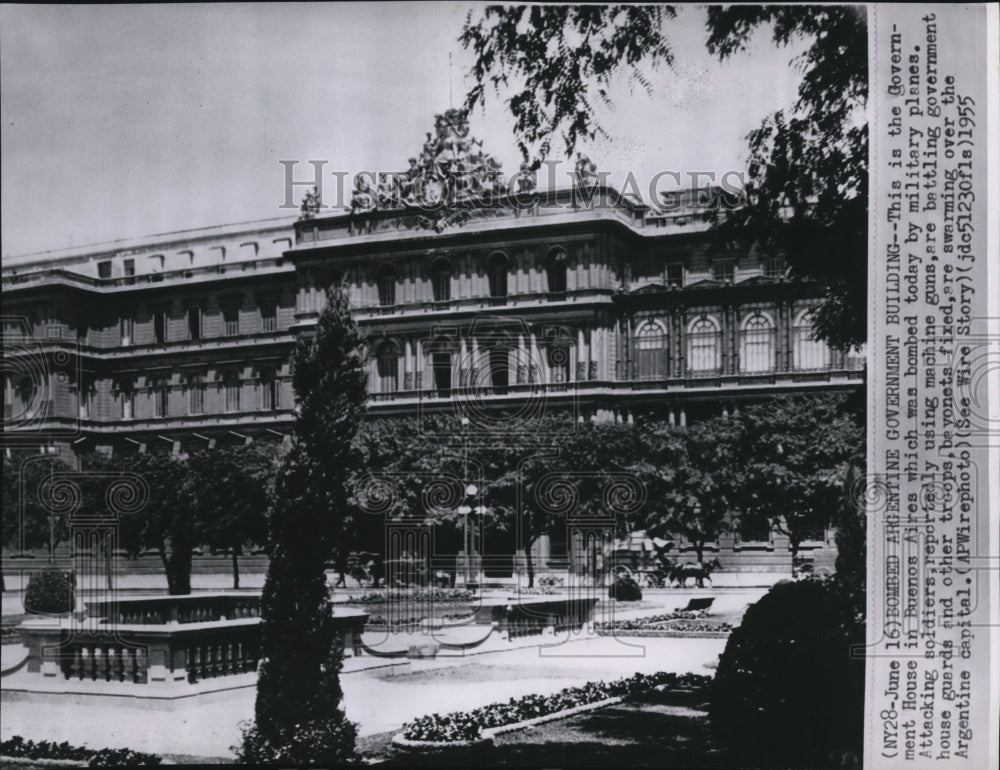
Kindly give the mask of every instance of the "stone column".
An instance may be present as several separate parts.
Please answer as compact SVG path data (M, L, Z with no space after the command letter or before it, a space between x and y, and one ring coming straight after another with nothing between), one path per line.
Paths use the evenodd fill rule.
M403 390L408 391L413 390L414 370L414 361L412 347L412 341L407 337L404 341L404 375Z

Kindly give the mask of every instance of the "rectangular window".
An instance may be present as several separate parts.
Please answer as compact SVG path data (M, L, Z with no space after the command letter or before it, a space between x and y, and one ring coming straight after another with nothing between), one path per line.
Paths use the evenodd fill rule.
M134 284L135 268L135 264L134 259L125 259L123 262L123 273L125 277L124 283L128 285Z
M109 259L104 261L98 262L98 277L101 279L110 279L112 272L112 263Z
M202 311L200 307L190 307L188 310L188 321L189 339L193 341L201 340L202 336Z
M121 418L124 420L132 420L134 413L134 390L131 383L122 383L118 394L121 411Z
M123 346L128 346L132 344L133 336L133 327L134 325L132 317L122 317L120 320L120 329L121 339L120 344Z
M668 264L666 270L666 280L667 286L683 287L684 283L684 272L683 265L679 263L675 263L671 264Z
M167 341L167 323L168 317L166 311L154 311L153 318L154 338L157 343L163 343Z
M189 415L201 415L204 411L204 383L201 375L191 375L188 380Z
M712 267L712 276L715 281L733 283L735 278L735 264L731 261L715 262Z
M224 331L226 336L234 336L239 334L239 307L235 304L225 304L223 308Z
M277 330L277 301L273 298L263 298L261 302L260 310L261 314L261 328L263 332L273 332Z

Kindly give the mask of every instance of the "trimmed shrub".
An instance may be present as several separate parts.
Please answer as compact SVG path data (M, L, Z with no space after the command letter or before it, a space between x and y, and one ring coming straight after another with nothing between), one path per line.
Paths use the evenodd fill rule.
M642 592L640 587L636 581L632 578L627 576L622 576L616 578L609 588L609 598L619 601L638 601L642 599Z
M356 725L348 720L335 716L324 720L313 720L289 730L283 730L273 739L266 736L255 724L242 723L242 744L232 747L242 764L302 764L341 765L355 760Z
M74 605L74 590L72 574L53 568L48 568L31 575L24 597L24 605L26 612L33 614L62 614L72 612Z
M713 732L729 750L734 761L744 766L771 765L821 767L836 753L861 749L864 691L864 661L850 658L850 645L863 642L863 629L852 625L853 611L849 598L832 583L813 580L779 583L747 610L741 625L732 632L721 657L710 694L710 716Z

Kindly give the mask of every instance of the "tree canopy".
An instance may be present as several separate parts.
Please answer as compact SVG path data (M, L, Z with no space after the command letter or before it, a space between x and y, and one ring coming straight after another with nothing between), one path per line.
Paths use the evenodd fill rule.
M867 249L867 21L863 6L710 6L706 21L706 49L723 60L745 51L751 36L758 28L771 27L774 45L783 46L803 38L810 44L795 64L803 74L796 103L767 117L748 138L748 163L743 206L717 222L718 242L785 255L794 273L820 282L825 288L825 300L812 319L816 335L838 349L861 345L866 337ZM536 166L550 153L554 136L561 138L569 157L579 143L604 133L595 118L597 106L609 103L609 84L618 73L626 73L650 91L647 71L674 63L669 24L678 15L675 6L584 6L488 6L468 16L459 41L475 55L466 107L483 106L488 87L506 98L522 155Z

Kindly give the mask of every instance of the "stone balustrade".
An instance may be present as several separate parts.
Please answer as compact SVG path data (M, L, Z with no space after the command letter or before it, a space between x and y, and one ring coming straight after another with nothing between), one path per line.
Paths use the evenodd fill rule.
M122 624L153 625L175 623L183 624L260 617L260 593L218 592L171 596L133 597L91 602L86 602L88 615Z
M547 597L543 598L513 597L506 599L491 599L483 601L476 610L473 622L479 624L496 624L499 630L510 639L541 633L547 628L552 628L557 632L572 629L579 629L591 620L599 597Z
M255 672L261 657L260 595L231 593L160 597L140 597L87 603L88 617L32 618L19 625L20 636L29 650L26 673L70 681L145 684L168 683L195 683L214 678ZM355 609L334 608L334 620L344 639L345 655L359 655L367 613Z

